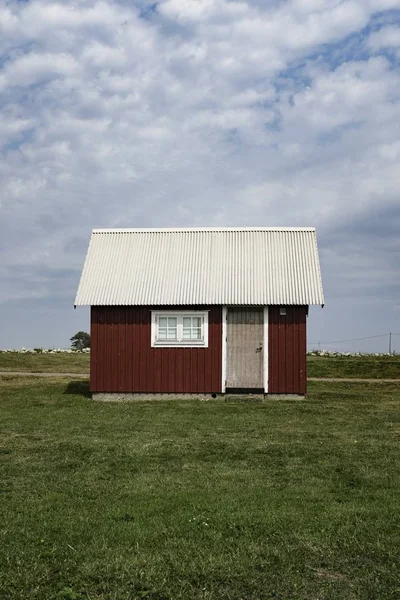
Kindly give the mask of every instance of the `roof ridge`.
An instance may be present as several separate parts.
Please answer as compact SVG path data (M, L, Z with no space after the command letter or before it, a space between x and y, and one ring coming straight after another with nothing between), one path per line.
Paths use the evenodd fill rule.
M180 227L170 228L167 227L163 228L96 228L91 231L96 234L103 233L172 233L195 232L236 232L247 231L274 232L287 231L312 232L316 231L315 227Z

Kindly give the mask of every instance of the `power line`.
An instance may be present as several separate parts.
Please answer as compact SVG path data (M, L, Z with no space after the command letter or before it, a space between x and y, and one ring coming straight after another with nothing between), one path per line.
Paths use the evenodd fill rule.
M372 336L363 337L359 338L349 339L337 341L333 341L327 342L328 341L309 342L309 344L333 344L349 342L366 340L369 339L374 339L387 336L391 334L386 333L384 334L383 334ZM392 334L393 335L400 335L400 334Z

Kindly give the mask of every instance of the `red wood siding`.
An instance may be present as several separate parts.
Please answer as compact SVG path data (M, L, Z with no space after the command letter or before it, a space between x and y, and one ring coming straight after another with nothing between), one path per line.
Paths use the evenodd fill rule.
M307 306L286 306L286 316L280 316L280 307L270 305L268 315L268 365L269 371L268 392L276 394L305 394L307 378L306 367L306 330Z
M201 310L208 307L113 307L93 306L91 310L91 380L90 387L92 392L183 393L221 393L222 365L222 307L211 307L209 314L208 348L151 348L151 310L189 310L194 309Z

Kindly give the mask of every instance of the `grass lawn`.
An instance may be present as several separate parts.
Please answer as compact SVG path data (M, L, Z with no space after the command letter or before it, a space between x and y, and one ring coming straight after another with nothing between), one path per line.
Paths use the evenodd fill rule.
M368 356L358 357L324 357L308 356L307 360L309 377L381 378L400 378L400 355L383 357ZM32 354L10 353L0 353L0 371L18 371L72 373L88 373L90 358L88 354Z
M400 355L394 356L374 356L344 357L307 356L307 373L308 377L332 377L377 379L382 378L400 379Z
M2 376L0 387L0 453L1 481L0 598L10 600L133 600L212 600L394 600L400 597L399 565L400 561L400 386L396 384L351 384L313 383L306 401L269 401L262 404L164 401L119 404L91 402L86 383Z
M20 371L41 372L72 373L88 373L90 368L90 358L89 354L80 353L62 354L43 354L39 353L35 354L24 354L16 352L0 353L0 371Z

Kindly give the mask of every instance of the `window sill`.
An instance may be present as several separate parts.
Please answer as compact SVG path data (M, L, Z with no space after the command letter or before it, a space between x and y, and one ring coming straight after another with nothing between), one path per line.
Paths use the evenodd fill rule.
M165 342L167 343L159 342L154 342L152 346L154 348L207 348L208 346L207 344L203 342L199 343L184 343L176 342L178 343L173 343Z

